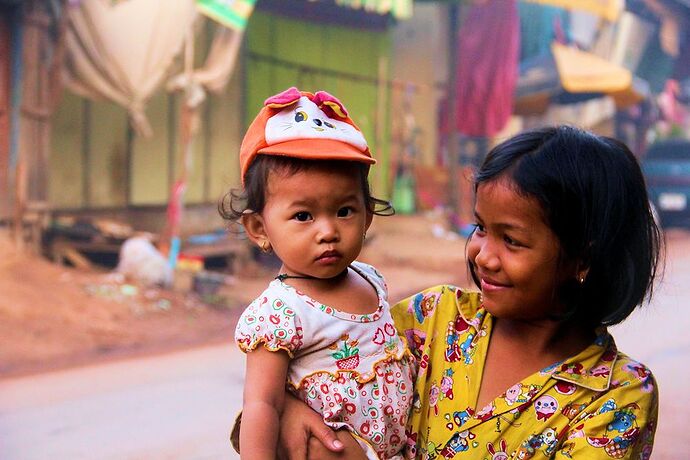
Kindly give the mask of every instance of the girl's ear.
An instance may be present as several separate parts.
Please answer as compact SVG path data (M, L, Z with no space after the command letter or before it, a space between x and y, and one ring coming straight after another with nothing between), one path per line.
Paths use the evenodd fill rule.
M582 263L578 263L575 276L577 281L579 284L583 284L587 277L589 270L590 270L589 266L586 265Z
M244 228L249 239L260 247L263 247L266 243L270 244L265 227L263 218L259 213L253 212L246 212L241 216L241 221Z

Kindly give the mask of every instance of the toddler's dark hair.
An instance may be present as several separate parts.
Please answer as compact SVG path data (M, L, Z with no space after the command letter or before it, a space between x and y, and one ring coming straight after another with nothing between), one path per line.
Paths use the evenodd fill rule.
M487 156L474 178L475 195L480 184L506 177L511 180L519 194L536 199L541 206L545 220L559 240L563 257L581 262L589 270L582 286L573 278L559 287L556 294L565 305L569 316L576 316L594 326L620 324L642 301L650 299L662 251L662 237L651 210L643 176L637 160L625 144L614 139L597 135L569 126L557 126L523 132L495 147ZM474 268L469 264L472 279L479 285Z
M323 160L307 160L290 157L273 155L258 155L244 175L244 189L232 189L221 199L218 205L218 210L223 219L233 222L237 221L247 209L259 213L263 211L265 205L267 180L270 172L277 172L290 175L306 170L318 168L334 168L351 171L359 176L362 192L368 211L375 215L386 216L394 214L394 210L390 202L372 196L368 179L368 165L351 161Z

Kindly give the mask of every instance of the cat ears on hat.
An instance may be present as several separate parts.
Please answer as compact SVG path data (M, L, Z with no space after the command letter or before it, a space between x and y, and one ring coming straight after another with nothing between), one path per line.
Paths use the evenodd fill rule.
M295 103L303 96L309 99L327 115L332 118L338 118L344 120L348 118L348 113L343 104L334 96L324 91L319 91L314 94L307 92L301 92L296 87L292 87L284 91L265 100L264 106L272 108L283 108Z

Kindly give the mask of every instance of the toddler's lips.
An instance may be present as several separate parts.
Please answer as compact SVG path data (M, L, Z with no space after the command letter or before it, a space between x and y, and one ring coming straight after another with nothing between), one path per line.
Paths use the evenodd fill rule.
M336 251L327 251L323 253L316 259L318 263L326 264L330 264L338 262L341 258L342 256Z

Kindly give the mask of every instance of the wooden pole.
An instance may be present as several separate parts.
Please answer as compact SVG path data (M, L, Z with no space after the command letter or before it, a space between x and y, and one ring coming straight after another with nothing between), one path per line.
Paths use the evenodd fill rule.
M449 4L448 51L448 76L447 83L448 87L447 91L448 97L448 138L447 142L448 156L448 206L450 213L451 227L453 227L459 214L460 188L458 182L459 158L459 145L457 131L457 74L458 56L457 49L458 45L459 15L459 10L460 6L456 3Z
M375 152L382 164L377 168L375 168L375 182L379 190L388 188L387 172L388 170L388 161L383 161L382 153L384 148L384 144L386 115L388 107L387 90L387 83L388 77L387 73L388 67L388 60L386 56L380 55L378 63L377 100L375 119Z

